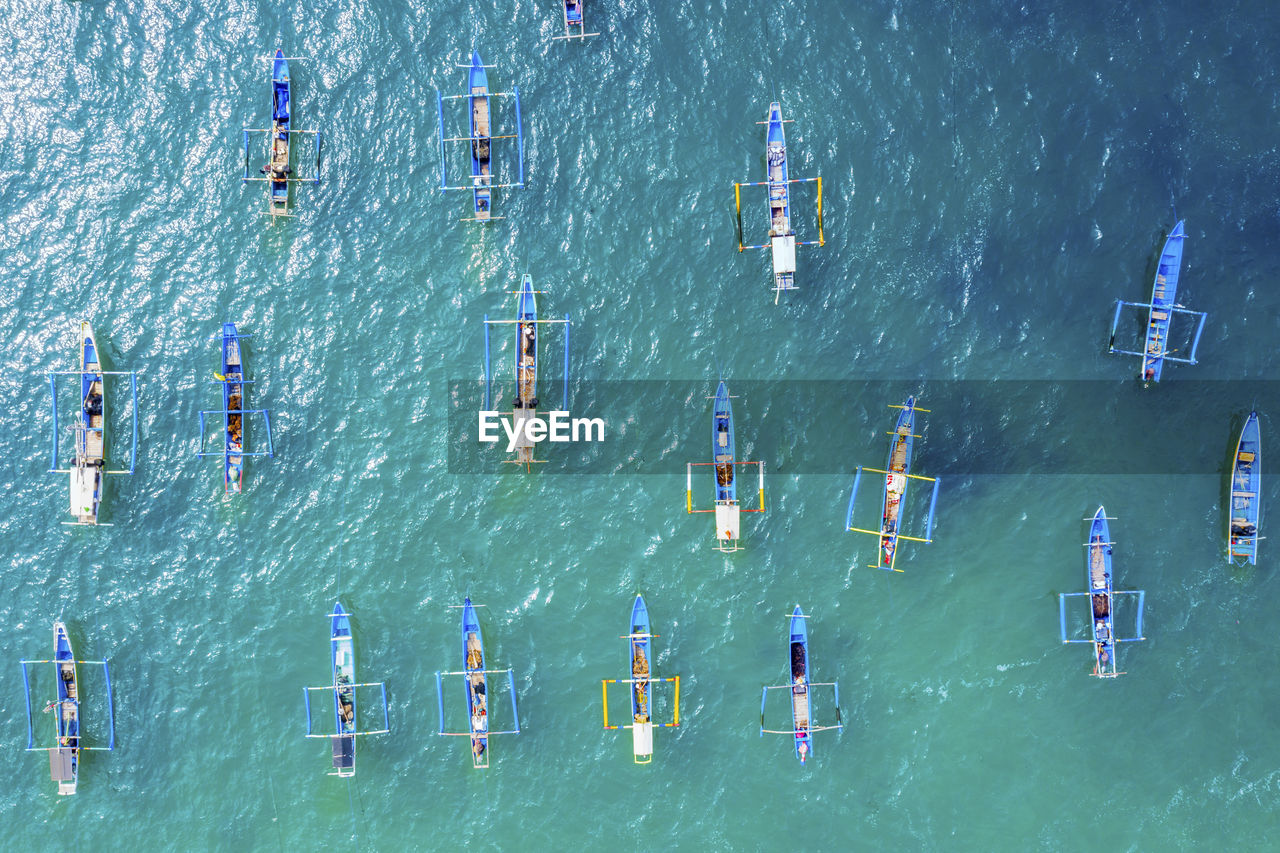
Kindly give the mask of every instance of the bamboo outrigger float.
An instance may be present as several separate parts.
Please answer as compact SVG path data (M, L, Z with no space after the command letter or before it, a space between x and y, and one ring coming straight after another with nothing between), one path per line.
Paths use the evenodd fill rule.
M1165 243L1155 276L1151 300L1147 304L1117 300L1107 352L1138 356L1142 361L1140 376L1145 386L1159 382L1165 361L1196 365L1196 352L1208 314L1189 310L1180 305L1176 301L1185 236L1184 221L1178 221ZM1114 348L1116 332L1122 309L1127 306L1147 310L1148 316L1143 352L1138 352ZM1187 358L1173 357L1168 340L1172 317L1176 313L1198 316L1200 320Z
M602 679L603 726L606 730L631 729L633 737L633 759L636 764L651 764L653 752L653 731L655 727L679 727L680 676L663 678L652 675L652 639L659 635L651 634L649 618L643 597L637 594L633 607L630 624L630 633L621 638L628 640L631 678L620 681L615 679ZM628 683L631 702L631 725L609 725L608 708L608 684ZM674 683L674 705L672 723L654 723L653 718L653 687L664 682Z
M782 120L780 103L774 102L770 104L768 121L758 123L768 125L766 149L767 180L747 183L734 183L737 223L738 250L770 248L774 272L776 305L782 291L795 290L794 275L796 269L795 250L797 246L810 245L824 246L822 194L822 177L797 179L790 178L784 127L788 120ZM740 188L762 186L768 187L769 231L769 242L756 245L744 245ZM797 241L791 215L790 184L817 182L817 212L818 240Z
M737 461L731 398L725 382L720 380L714 399L711 440L711 462L686 462L686 513L714 512L716 525L716 549L724 553L731 553L741 549L740 512L763 513L765 509L764 498L764 471L762 462ZM693 498L692 471L693 466L714 466L716 495L714 509L695 509ZM744 510L737 497L736 467L755 465L758 469L758 507Z
M250 410L243 408L248 386L255 381L244 378L243 351L240 343L250 335L239 335L234 323L225 322L221 332L221 372L214 373L214 382L220 385L224 405L222 410L205 410L199 412L200 436L200 448L197 452L198 457L214 456L223 458L224 490L226 494L238 494L242 493L244 460L249 457L264 456L275 457L269 414L266 409ZM249 451L247 422L244 416L262 414L268 448L264 451ZM221 450L206 450L206 415L220 416L222 421Z
M889 406L901 410L893 433L885 469L857 468L846 517L846 531L869 534L878 537L880 561L868 567L900 572L896 567L897 546L899 539L930 544L939 486L939 479L910 474L914 441L918 436L914 434L915 412L930 412L916 406L914 396L909 396L903 406ZM854 507L862 471L884 475L884 483L881 514L882 522L879 531L852 527ZM901 510L909 482L914 479L934 483L926 523L926 532L923 538L908 536L900 532Z
M812 754L812 733L828 730L842 730L843 726L839 703L838 682L820 683L811 681L811 667L808 649L806 618L798 604L790 617L789 645L790 681L784 685L763 687L760 720L761 738L766 733L791 735L796 756L803 765ZM787 690L790 696L793 725L791 730L771 730L766 728L765 713L768 695L770 690ZM836 724L823 726L813 722L812 687L833 686Z
M70 474L69 511L75 520L63 524L82 525L95 525L99 523L100 507L105 495L105 476L109 474L133 474L135 470L138 435L136 372L103 370L99 351L89 322L81 321L78 327L77 346L79 370L50 372L52 464L49 472ZM107 468L108 460L107 436L108 414L105 381L107 376L128 376L130 380L132 428L132 442L128 469ZM74 422L70 427L74 437L74 454L69 468L59 468L59 429L57 376L79 377L79 404Z
M1230 508L1227 535L1227 555L1230 562L1240 565L1256 565L1261 514L1260 496L1262 460L1258 412L1250 412L1239 437L1233 459L1230 489Z
M1087 592L1060 594L1060 635L1063 643L1092 643L1095 662L1092 676L1110 678L1125 674L1116 670L1116 643L1142 641L1144 591L1117 591L1113 590L1112 553L1114 543L1110 538L1105 509L1100 506L1091 521L1089 542L1085 543ZM1091 618L1091 639L1069 639L1066 625L1066 599L1071 597L1085 597L1089 599ZM1136 636L1129 638L1117 637L1114 625L1114 608L1115 598L1122 595L1137 595Z
M306 738L329 738L331 742L333 770L329 775L346 778L355 775L356 737L390 732L385 683L356 683L354 644L349 615L338 602L329 617L331 622L331 655L332 685L304 688L304 703L307 722ZM382 729L359 730L357 710L357 689L369 687L380 687L383 714ZM316 733L313 729L310 699L312 691L333 691L334 734Z
M491 320L484 314L484 382L485 388L484 411L492 411L492 387L490 325L515 325L514 375L516 392L512 401L512 421L516 436L516 459L506 461L524 465L527 472L533 464L547 461L534 458L535 443L529 433L529 423L538 418L539 400L537 394L538 366L538 325L564 325L563 391L561 411L568 411L570 323L567 313L563 319L539 320L536 295L530 274L525 274L516 295L517 308L515 320Z
M492 735L520 733L520 729L513 670L490 670L486 668L482 636L474 606L467 596L462 607L462 646L464 669L460 671L436 673L437 692L440 720L439 736L467 736L470 740L472 761L475 769L489 768L488 740ZM465 688L468 730L464 732L446 731L442 681L443 677L462 677ZM490 685L487 675L507 674L514 725L514 730L495 730L491 727L489 712L492 706L488 699Z
M562 39L569 40L577 39L584 40L588 37L599 36L599 32L585 32L584 7L586 0L562 0L563 19L565 32L563 35L552 37L556 40Z
M484 65L478 53L473 51L470 64L457 66L468 69L468 90L466 94L442 96L437 89L438 116L440 133L441 193L451 190L470 190L473 194L473 215L463 220L484 222L505 217L492 216L492 190L500 188L518 188L524 186L522 125L518 87L514 87L511 93L489 91L486 69L494 67ZM471 168L471 184L452 186L448 185L445 144L458 142L468 143ZM517 139L517 179L513 182L494 182L493 140ZM445 132L443 100L464 99L468 101L468 136L448 137ZM491 99L512 97L514 101L516 132L512 134L493 134Z
M23 673L28 729L27 751L48 751L51 779L57 783L58 795L74 795L77 791L81 752L94 750L109 751L114 750L114 717L110 676L107 661L76 660L64 622L54 621L54 658L49 660L20 660ZM102 666L105 685L105 704L108 722L108 746L100 747L84 745L85 728L78 665ZM54 713L55 742L53 746L37 746L32 722L30 666L53 664L57 698L44 707L44 713Z
M242 183L261 182L267 184L267 206L263 212L273 218L293 216L289 209L290 185L298 183L319 184L321 135L318 131L294 129L292 125L293 115L289 61L299 57L285 57L282 50L277 49L273 56L267 58L271 65L271 83L272 103L270 128L243 128L243 164ZM314 141L314 162L311 176L297 177L294 167L295 161L292 142L295 135L312 136ZM250 136L265 134L267 161L258 171L261 177L250 175Z

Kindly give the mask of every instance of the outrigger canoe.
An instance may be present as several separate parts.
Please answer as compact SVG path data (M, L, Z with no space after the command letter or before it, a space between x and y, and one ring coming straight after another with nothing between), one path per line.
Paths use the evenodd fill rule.
M473 51L468 75L469 87L471 154L474 216L478 220L490 219L491 214L491 141L489 92L486 72L478 52Z
M794 735L794 747L798 759L804 763L811 752L812 744L810 729L810 679L807 649L807 629L801 608L797 604L790 621L790 658L792 714Z
M1239 565L1251 564L1256 566L1260 520L1261 456L1259 421L1257 411L1251 412L1243 428L1235 450L1231 480L1230 515L1228 526L1228 560Z
M74 795L77 789L80 751L80 728L78 676L76 662L65 625L60 620L53 624L55 651L55 659L58 676L58 698L54 709L58 738L56 747L50 751L51 774L58 783L58 795Z
M349 616L343 609L340 603L336 603L331 618L331 657L334 693L335 730L338 734L332 738L333 764L338 776L352 776L355 770L356 712L354 687L356 683L354 645Z
M768 200L770 215L770 228L769 233L774 264L776 291L795 289L794 281L795 265L795 239L790 219L789 184L785 133L780 104L773 101L769 109L766 157L768 172Z
M289 190L291 127L290 77L288 62L281 49L277 49L272 60L272 106L271 161L268 168L270 181L269 212L273 215L287 215Z
M1092 676L1112 678L1122 674L1116 670L1116 644L1124 642L1136 642L1145 639L1142 635L1144 591L1116 591L1113 587L1112 558L1113 544L1104 507L1100 506L1090 522L1089 540L1086 544L1086 592L1060 594L1060 624L1061 638L1064 643L1090 643L1095 663ZM1070 639L1067 634L1066 619L1066 598L1083 597L1088 600L1091 637L1087 639ZM1116 598L1123 595L1138 595L1135 637L1118 637L1115 630L1114 607Z
M96 344L90 324L82 321L80 325L79 344L81 386L80 390L81 408L75 431L75 460L70 470L70 511L79 524L96 524L105 490L105 426L107 419L103 374Z
M489 731L485 661L481 633L474 606L468 596L464 601L462 616L462 638L465 674L464 679L468 704L471 750L474 767L478 769L489 767L488 748L488 735Z
M653 751L653 727L651 707L651 639L649 618L643 597L637 594L632 610L630 635L631 703L633 726L633 750L637 763L647 763L644 759L651 759Z
M898 417L886 463L885 485L882 503L882 521L880 541L881 564L891 569L894 565L899 529L899 517L902 501L906 494L909 478L914 440L915 398L909 395Z
M1141 359L1140 376L1145 386L1160 381L1165 361L1196 365L1196 351L1208 315L1184 308L1176 302L1185 237L1184 222L1179 220L1167 239L1162 250L1154 280L1151 301L1147 303L1117 301L1108 348L1109 352L1136 356ZM1143 350L1139 352L1117 349L1114 345L1121 311L1126 306L1148 311ZM1190 352L1184 357L1171 355L1178 350L1169 350L1169 333L1173 315L1178 313L1200 317L1199 323L1192 342Z
M716 521L718 538L735 542L740 538L739 515L736 493L735 466L735 443L732 405L725 381L721 380L717 388L713 410L712 437L712 456L716 477Z
M243 479L244 417L243 398L244 394L243 373L240 340L234 323L228 322L223 324L222 339L222 387L224 399L224 489L227 494L238 494L242 492Z
M536 418L539 401L537 397L538 357L537 351L538 327L536 294L533 288L531 276L525 275L522 280L517 306L515 376L517 392L513 402L513 419L517 434L517 463L529 464L533 462L534 445L528 434L525 421Z

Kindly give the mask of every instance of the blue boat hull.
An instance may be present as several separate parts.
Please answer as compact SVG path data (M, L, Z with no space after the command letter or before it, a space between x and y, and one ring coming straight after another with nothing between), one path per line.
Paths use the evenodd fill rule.
M1184 222L1179 220L1167 239L1162 251L1154 282L1143 355L1142 377L1145 382L1160 382L1165 357L1168 353L1168 336L1172 315L1171 309L1175 306L1185 237Z
M898 540L901 508L908 487L914 441L915 400L913 396L907 398L897 420L884 471L891 472L886 474L882 502L882 520L880 544L881 566L886 569L892 569L896 559L896 545Z
M491 116L486 72L478 52L473 51L468 76L468 93L470 138L473 191L473 208L476 219L489 219L491 214L491 137L490 120Z
M1094 646L1095 666L1094 675L1107 676L1116 675L1112 559L1112 546L1104 507L1100 506L1091 522L1089 546L1086 552L1086 588L1090 591L1091 625Z
M473 767L488 767L487 749L489 728L487 710L487 686L482 638L475 609L468 596L464 601L462 613L462 647L465 673L464 680L466 694Z
M1256 565L1260 523L1261 465L1260 429L1257 412L1251 412L1243 428L1235 452L1230 487L1230 509L1228 523L1228 559L1234 563Z
M274 55L272 65L272 96L273 100L272 117L273 128L272 141L273 163L276 159L276 153L282 144L284 161L288 163L289 155L291 120L291 96L289 66L281 50L277 49ZM270 180L270 200L273 210L287 209L289 184L287 178L283 180Z
M59 781L58 794L63 795L75 794L78 781L78 766L80 747L80 725L78 690L78 677L74 655L65 626L62 622L54 622L55 655L57 674L58 703L53 710L57 715L56 724L58 735L57 749L69 751L71 779Z
M243 468L243 455L245 432L243 392L244 394L242 354L235 323L223 323L222 340L222 375L226 381L222 383L224 402L224 488L227 494L239 494L242 490Z
M633 724L651 722L651 693L650 689L651 657L650 623L646 605L641 595L637 595L633 607L630 624L630 633L631 659L629 663L632 676L631 692L631 707Z
M350 775L354 773L356 718L356 700L353 686L356 682L353 638L349 617L340 604L336 603L331 616L331 661L334 691L335 731L340 733L333 738L334 765L339 771L339 775Z
M714 402L711 447L716 476L716 503L736 503L735 450L734 428L731 401L725 382L721 381L718 386Z
M807 629L801 608L797 604L790 621L789 640L792 708L794 739L794 748L798 759L804 763L811 754L812 747L811 732L810 672L807 651Z

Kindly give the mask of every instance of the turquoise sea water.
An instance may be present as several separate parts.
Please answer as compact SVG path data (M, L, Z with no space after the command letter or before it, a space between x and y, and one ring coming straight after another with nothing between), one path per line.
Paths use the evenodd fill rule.
M4 849L275 850L350 844L366 850L493 849L1270 849L1280 762L1272 665L1274 566L1266 540L1257 569L1229 569L1223 559L1225 466L1245 414L1258 407L1266 446L1274 420L1280 158L1275 136L1280 15L1271 4L590 2L595 39L565 45L556 2L17 2L0 14L0 317L10 332L0 424L0 525L8 561L0 719L11 772L0 801ZM609 422L603 445L547 448L530 476L474 442L484 316L508 318L524 271L540 286L545 315L572 317L571 410ZM109 482L105 528L65 528L66 476L48 474L47 371L71 367L78 319L91 320L110 368L141 371L139 471ZM80 658L111 660L118 749L85 758L78 796L57 798L42 754L27 752L19 658L46 658L57 617L67 621ZM471 48L485 57L495 89L521 88L528 186L498 194L498 224L466 224L466 194L439 195L435 92L460 93ZM826 247L800 249L797 292L773 307L767 257L735 251L732 182L763 177L763 118L771 99L783 102L793 175L823 177ZM943 478L934 545L903 544L898 576L868 570L875 542L841 531L853 466L882 466L895 403L916 392L926 408L916 470ZM1114 298L1145 300L1164 234L1184 216L1189 236L1179 298L1210 316L1196 366L1172 366L1158 389L1137 388L1137 361L1104 354ZM1058 643L1057 593L1082 589L1085 521L1101 502L1113 517L1117 585L1147 590L1146 642L1121 648L1122 679L1090 680L1087 649ZM303 739L302 688L328 678L328 613L337 598L353 611L360 679L387 682L393 733L361 743L354 781L327 778L328 743ZM490 666L515 668L523 734L493 740L491 769L472 771L462 739L437 737L435 672L460 664L458 602L479 601ZM267 120L267 53L295 55L295 126L324 131L323 185L299 188L296 221L270 226L260 186L240 186L241 129ZM745 551L714 552L710 517L684 514L684 462L703 459L717 374L734 390L740 453L767 463L767 514L744 516ZM196 460L198 410L217 407L215 333L228 318L249 334L250 403L272 410L277 458L250 462L243 497L224 499L216 462ZM636 590L645 594L658 638L657 673L682 676L681 728L658 732L653 765L633 766L628 735L600 729L599 679L625 677L627 616ZM814 676L840 682L844 732L817 734L813 760L800 767L786 738L757 736L759 687L786 678L786 616L797 602L809 613ZM549 329L542 355L556 400L559 333ZM815 230L812 184L795 191L802 229ZM763 232L764 197L746 195L746 227ZM500 380L509 372L510 346L495 338ZM463 726L461 696L448 696L449 726Z

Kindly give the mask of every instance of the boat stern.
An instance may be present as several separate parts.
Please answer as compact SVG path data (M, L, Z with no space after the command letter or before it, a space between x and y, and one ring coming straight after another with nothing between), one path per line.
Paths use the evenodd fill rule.
M772 236L770 242L775 281L775 289L780 290L788 290L795 289L794 282L794 274L796 270L796 242L794 233Z
M101 468L78 465L70 469L70 491L69 510L79 524L97 524L103 479Z
M57 792L59 796L75 795L77 788L77 766L76 751L69 747L58 747L49 750L51 780L58 782Z
M715 510L716 522L716 533L719 549L723 551L735 551L739 549L740 531L740 506L736 502L717 502Z
M646 764L652 762L653 748L653 722L635 722L632 727L633 741L633 753L635 764Z

